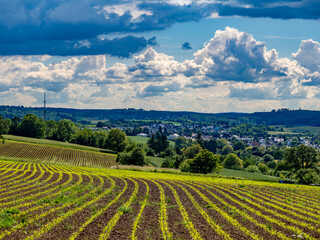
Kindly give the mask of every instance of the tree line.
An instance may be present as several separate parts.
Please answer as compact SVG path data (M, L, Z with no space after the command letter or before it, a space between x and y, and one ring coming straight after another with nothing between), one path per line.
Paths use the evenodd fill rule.
M108 132L102 130L100 131L93 131L87 128L81 129L75 125L75 123L70 120L64 119L56 121L54 120L49 120L39 119L35 114L26 114L22 119L15 117L12 119L5 119L0 116L0 135L7 134L43 139L43 138L60 141L73 143L105 149L108 149L116 152L120 152L124 150L128 143L125 133L118 129L113 129Z

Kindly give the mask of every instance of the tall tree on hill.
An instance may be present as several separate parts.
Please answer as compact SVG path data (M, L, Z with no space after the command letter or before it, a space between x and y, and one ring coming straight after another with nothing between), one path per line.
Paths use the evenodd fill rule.
M204 141L202 137L202 135L200 130L198 130L197 133L196 140L199 145L203 148L204 148Z
M11 123L9 133L13 135L17 135L19 134L18 129L21 122L21 119L16 116L15 117L11 119Z
M56 131L55 136L57 140L67 142L71 142L73 139L77 131L77 127L75 125L71 120L63 119L64 120L59 120L57 123L57 127Z
M0 138L4 144L4 139L3 134L7 134L9 132L10 126L10 120L8 119L4 119L1 115L0 118Z
M115 151L120 152L124 151L128 143L126 136L126 134L122 131L118 129L111 129L109 133L108 134L105 144L105 148L110 149Z
M28 137L37 138L44 138L45 136L45 131L46 125L43 119L39 119L36 115L32 114L28 114L24 116L22 121L20 125L19 126L18 130L20 134L20 135Z
M294 172L295 172L301 169L310 168L314 168L314 167L319 161L319 153L313 148L302 144L297 147L293 147L286 150L285 156L284 159L286 164L288 168Z
M147 143L148 147L152 149L157 153L159 153L165 150L169 146L169 142L167 139L166 135L162 133L162 131L161 127L160 127L158 132L155 135L153 134L150 139L149 139Z

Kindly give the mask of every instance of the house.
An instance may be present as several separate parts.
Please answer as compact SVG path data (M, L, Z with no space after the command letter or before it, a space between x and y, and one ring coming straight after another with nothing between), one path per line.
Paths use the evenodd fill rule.
M173 134L171 135L170 135L166 138L169 140L174 140L180 136L177 134Z
M144 133L140 133L138 134L137 135L137 136L144 137L148 137L148 134Z

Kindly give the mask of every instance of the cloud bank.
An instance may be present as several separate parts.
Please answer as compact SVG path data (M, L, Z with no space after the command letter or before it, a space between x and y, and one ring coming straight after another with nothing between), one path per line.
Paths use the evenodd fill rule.
M292 54L292 58L279 58L277 51L273 49L267 49L266 43L255 40L251 34L229 27L225 29L216 31L212 39L199 50L195 52L193 59L180 62L171 56L158 52L151 47L139 55L134 57L134 63L128 66L119 62L107 68L108 57L104 55L91 55L80 57L73 57L57 63L45 64L44 60L50 56L29 57L16 56L0 57L0 97L6 100L6 104L40 104L43 91L48 92L48 102L68 107L101 107L105 108L124 107L138 107L174 110L215 111L215 105L209 103L219 103L219 111L227 110L240 111L239 102L248 102L247 108L255 109L261 106L258 101L270 102L270 106L276 106L275 101L278 103L288 101L289 106L297 101L301 104L310 101L317 103L320 93L320 44L312 40L303 40L297 52Z

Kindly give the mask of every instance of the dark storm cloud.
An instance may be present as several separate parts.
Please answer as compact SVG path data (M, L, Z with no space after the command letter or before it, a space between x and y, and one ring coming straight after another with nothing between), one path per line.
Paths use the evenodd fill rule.
M147 43L148 45L153 46L159 46L159 45L156 41L156 37L153 37L149 39Z
M316 0L288 0L284 1L266 0L261 1L257 0L238 0L239 6L232 4L229 5L225 4L218 6L218 12L220 16L245 16L257 18L260 17L265 17L281 19L312 19L316 20L320 19L320 1Z
M320 2L316 0L290 0L285 1L265 0L229 0L222 0L217 3L206 3L202 1L194 1L190 4L177 4L170 1L145 1L121 0L117 1L101 0L85 0L81 1L75 0L30 0L26 1L20 0L11 0L9 1L0 1L0 55L9 55L16 54L23 55L28 54L33 55L40 54L63 55L88 54L99 54L106 53L116 56L127 57L149 45L155 46L157 43L153 37L145 44L146 39L135 38L132 44L128 42L129 38L119 38L119 44L112 40L99 41L97 36L112 34L132 34L165 29L178 22L197 21L210 16L215 13L221 16L234 16L265 17L285 19L299 18L304 19L319 19L320 11ZM87 40L91 43L90 47L74 48L74 45L78 42Z
M189 50L193 48L191 47L189 42L184 42L182 45L182 49L187 50Z
M93 55L108 54L113 56L124 57L130 57L134 53L138 52L142 50L148 45L148 41L144 38L138 38L131 35L125 37L112 39L101 39L97 38L88 40L74 41L59 40L45 41L29 41L20 43L4 44L0 44L0 55L45 55L43 54L52 55L66 56L83 55Z
M54 55L99 54L106 53L117 56L123 57L127 57L134 53L139 51L148 45L156 46L156 38L151 38L146 44L144 39L131 37L132 43L129 42L130 38L120 38L118 43L112 40L99 41L97 37L102 34L106 35L112 33L127 33L144 32L154 30L164 29L170 26L176 22L195 21L210 15L210 11L199 5L173 6L168 3L142 3L138 4L134 1L105 1L95 0L91 1L87 0L83 1L70 0L66 1L56 0L44 0L40 1L32 0L26 1L18 0L0 1L0 55L11 55L15 54L22 55L31 54L29 55L46 54ZM92 47L76 48L73 47L77 42L87 40L88 39Z

